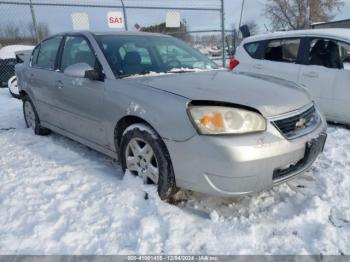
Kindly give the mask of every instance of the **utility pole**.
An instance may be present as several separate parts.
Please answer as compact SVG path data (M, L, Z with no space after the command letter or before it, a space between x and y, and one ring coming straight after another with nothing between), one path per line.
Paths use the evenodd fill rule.
M243 15L244 8L245 2L245 0L242 0L241 10L239 24L239 29L241 27Z
M126 14L126 10L125 5L123 0L120 0L122 5L123 14L124 18L124 23L125 31L128 31L127 18Z
M222 50L222 66L225 67L226 67L225 50L225 25L224 8L224 0L220 0L221 2L221 10L220 8L221 14L221 32Z
M32 19L32 21L34 29L36 40L38 44L40 42L40 38L38 30L37 25L36 19L33 6L32 1L33 0L29 0L30 8Z
M308 29L310 27L312 23L311 18L311 11L310 4L310 0L306 0L306 23L305 27L306 25Z

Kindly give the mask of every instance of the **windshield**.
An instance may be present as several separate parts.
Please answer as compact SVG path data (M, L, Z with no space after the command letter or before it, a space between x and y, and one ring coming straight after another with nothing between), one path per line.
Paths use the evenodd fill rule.
M151 72L166 73L166 72L179 73L203 70L217 69L217 65L198 51L181 41L173 37L133 35L100 35L96 37L112 70L117 77L122 77L140 74L146 74Z

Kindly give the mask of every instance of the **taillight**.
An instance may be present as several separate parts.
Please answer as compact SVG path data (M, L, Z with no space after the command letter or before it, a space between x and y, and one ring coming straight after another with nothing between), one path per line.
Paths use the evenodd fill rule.
M234 58L232 58L229 63L229 69L232 70L238 66L240 62L236 59Z

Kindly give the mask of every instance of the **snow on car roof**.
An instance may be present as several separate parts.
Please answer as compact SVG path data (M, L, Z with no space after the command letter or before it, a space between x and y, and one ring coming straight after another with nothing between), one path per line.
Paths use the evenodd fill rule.
M245 43L250 42L269 39L274 39L284 37L293 37L308 36L327 37L331 37L347 41L350 41L350 29L336 29L332 28L334 29L313 29L305 30L285 31L281 31L272 33L262 34L254 36L249 37L244 40Z
M0 49L0 59L7 59L16 58L15 53L15 52L20 51L31 50L35 47L34 46L28 45L8 45L10 46L6 46Z

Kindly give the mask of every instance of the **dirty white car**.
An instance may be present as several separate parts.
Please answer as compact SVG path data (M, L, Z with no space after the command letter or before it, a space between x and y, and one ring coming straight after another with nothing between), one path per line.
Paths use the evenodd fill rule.
M350 90L349 86L350 80L350 29L316 29L314 30L305 30L271 33L250 37L244 40L238 48L234 58L231 62L231 69L240 72L248 72L269 75L295 82L305 87L311 94L314 99L329 121L344 123L350 125Z

